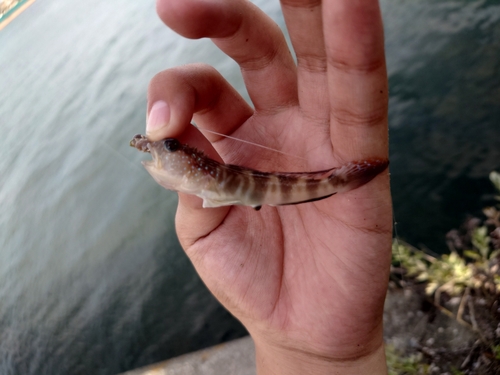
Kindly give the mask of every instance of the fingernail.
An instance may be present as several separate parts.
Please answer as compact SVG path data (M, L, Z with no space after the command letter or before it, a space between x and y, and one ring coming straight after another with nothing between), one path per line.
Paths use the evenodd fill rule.
M155 131L159 129L168 125L170 118L170 109L168 105L165 101L158 101L153 104L150 111L148 118L146 127L146 131Z

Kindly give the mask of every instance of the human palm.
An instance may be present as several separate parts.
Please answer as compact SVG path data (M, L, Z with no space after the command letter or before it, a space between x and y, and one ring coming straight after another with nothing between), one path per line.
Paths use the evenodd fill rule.
M213 158L265 171L309 171L329 168L350 161L371 158L387 158L387 84L383 46L382 26L377 2L344 0L326 2L322 5L316 1L294 0L282 1L282 6L298 62L296 66L277 26L250 3L245 1L158 0L158 13L164 22L182 35L192 38L209 37L240 65L247 88L255 108L251 109L217 72L205 65L190 65L161 72L152 80L149 91L148 136L154 140L172 136L202 149ZM255 341L258 353L263 350L296 353L330 361L351 360L368 355L381 347L382 311L388 276L392 225L392 214L388 175L385 171L363 187L318 202L282 207L264 206L260 211L238 206L203 209L199 198L181 194L176 219L177 232L182 245L209 289L248 329ZM189 124L192 116L200 129L212 130L283 151L285 155L263 150L206 132L205 137Z

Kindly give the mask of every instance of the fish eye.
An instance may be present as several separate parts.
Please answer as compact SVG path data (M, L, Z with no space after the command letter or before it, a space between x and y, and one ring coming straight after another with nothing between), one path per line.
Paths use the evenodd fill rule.
M180 144L177 140L173 138L169 138L164 140L164 147L167 151L172 152L176 151L180 148Z

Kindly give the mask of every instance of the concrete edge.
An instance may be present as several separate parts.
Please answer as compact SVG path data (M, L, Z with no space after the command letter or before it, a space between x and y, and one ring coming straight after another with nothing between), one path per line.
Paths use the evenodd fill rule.
M197 374L210 375L228 375L232 374L247 375L255 375L256 371L255 362L255 350L253 341L249 336L195 352L187 354L148 366L123 373L120 375L193 375Z

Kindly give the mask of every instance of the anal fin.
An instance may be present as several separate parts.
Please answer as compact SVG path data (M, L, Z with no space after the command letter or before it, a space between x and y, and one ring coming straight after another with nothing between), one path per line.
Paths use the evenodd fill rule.
M325 199L330 197L336 194L337 193L334 193L323 196L314 198L302 201L286 203L282 204L275 205L278 206L295 205L304 203L308 203Z

